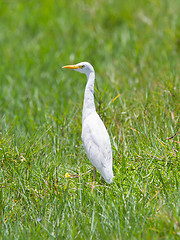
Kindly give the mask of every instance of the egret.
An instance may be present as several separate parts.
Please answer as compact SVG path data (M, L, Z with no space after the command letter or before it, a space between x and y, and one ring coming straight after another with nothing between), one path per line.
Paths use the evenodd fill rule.
M90 63L86 62L82 62L74 65L68 65L61 68L72 69L81 73L86 74L87 78L87 83L85 89L83 106L82 117L82 133L81 137L83 142L83 146L90 161L94 167L94 171L93 182L94 184L95 176L95 168L98 170L107 183L112 183L113 179L112 160L112 150L109 136L106 128L103 122L99 116L96 111L94 100L94 90L95 72L93 67Z

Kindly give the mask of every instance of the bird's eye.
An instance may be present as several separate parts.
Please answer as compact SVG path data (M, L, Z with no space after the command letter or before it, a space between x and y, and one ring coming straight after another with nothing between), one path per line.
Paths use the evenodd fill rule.
M85 66L86 65L81 65L80 68L84 68Z

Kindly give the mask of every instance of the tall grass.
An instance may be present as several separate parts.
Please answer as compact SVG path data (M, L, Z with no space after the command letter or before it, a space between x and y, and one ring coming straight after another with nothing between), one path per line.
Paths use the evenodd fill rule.
M1 1L0 14L0 84L1 88L0 101L0 157L1 161L0 182L0 239L7 239L149 239L180 239L180 193L179 189L180 153L179 145L180 75L180 5L178 0L127 1L52 1L48 0L38 1ZM92 194L92 167L84 151L81 140L81 116L83 96L86 80L84 76L74 72L61 70L62 65L88 60L94 67L96 72L95 95L96 107L107 128L111 138L113 153L114 183L102 185L101 175L97 173L96 186Z

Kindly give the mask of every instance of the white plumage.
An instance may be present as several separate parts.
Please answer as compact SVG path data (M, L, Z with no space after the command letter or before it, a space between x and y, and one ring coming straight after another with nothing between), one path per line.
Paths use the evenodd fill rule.
M92 164L101 174L108 184L113 181L112 158L112 150L109 136L105 126L101 119L97 113L95 108L94 97L94 89L95 73L94 69L90 63L86 62L82 62L75 65L69 65L62 68L68 68L86 74L87 78L87 82L84 95L83 111L82 116L82 137L83 145L89 159Z

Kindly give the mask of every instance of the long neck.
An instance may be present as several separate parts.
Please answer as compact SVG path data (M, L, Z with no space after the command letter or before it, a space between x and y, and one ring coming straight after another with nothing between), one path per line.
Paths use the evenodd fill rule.
M82 118L83 122L85 118L89 116L92 112L96 111L95 107L94 98L94 88L95 74L96 73L92 72L88 75L87 76L87 82L84 95L83 109Z

